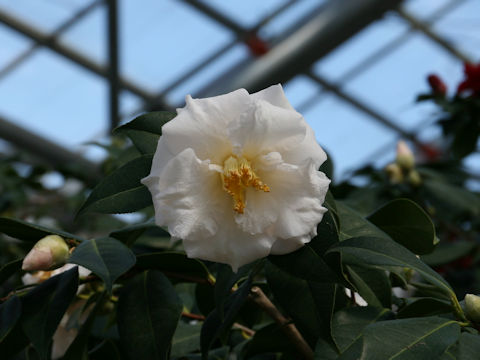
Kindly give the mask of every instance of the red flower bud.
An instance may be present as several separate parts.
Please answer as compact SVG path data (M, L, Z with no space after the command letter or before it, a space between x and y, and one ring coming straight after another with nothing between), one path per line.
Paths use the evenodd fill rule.
M468 63L464 63L464 69L465 79L459 84L457 90L457 94L467 91L471 91L474 96L480 96L480 63L476 65Z
M434 74L432 74L427 77L427 80L433 93L433 94L443 96L445 96L447 92L447 87L446 85L440 77Z
M269 48L265 41L264 41L259 37L255 34L250 34L244 41L245 43L248 47L251 53L255 56L261 56L265 54L269 51Z

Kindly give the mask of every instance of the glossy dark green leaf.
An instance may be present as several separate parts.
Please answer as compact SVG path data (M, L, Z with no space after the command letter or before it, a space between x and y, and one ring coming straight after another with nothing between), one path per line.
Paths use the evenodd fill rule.
M265 268L266 277L269 287L273 294L275 302L281 306L281 307L292 320L307 342L314 348L317 340L321 335L324 339L329 336L330 328L329 320L325 321L328 316L319 312L313 295L308 282L295 277L285 272L268 261ZM327 301L326 297L323 301Z
M22 309L22 304L20 300L17 296L13 296L5 302L0 306L0 343L4 340L11 331L16 324L21 315Z
M144 223L127 226L119 230L116 230L110 233L108 236L119 240L127 246L131 247L140 236L147 230L152 228L156 228L161 231L163 229L157 227L154 222L150 221ZM169 236L168 232L164 231L165 232L165 236Z
M423 190L425 191L425 195L431 202L436 212L442 213L445 215L458 215L468 213L474 216L480 216L480 198L474 193L462 188L437 179L425 179L423 182Z
M88 360L88 342L93 323L97 314L99 310L104 304L105 292L98 295L100 296L95 296L96 302L93 308L88 315L87 319L80 329L77 335L73 341L68 348L62 360Z
M14 274L21 269L22 265L23 259L18 259L20 260L15 260L7 263L0 268L0 284L2 284L7 280Z
M478 358L480 354L480 336L464 332L460 336L459 340L458 345L455 349L454 354L454 359L461 360L469 360Z
M449 284L438 274L420 260L412 253L392 240L384 238L366 237L359 237L346 240L339 243L330 249L329 252L339 252L342 256L343 263L356 265L362 267L373 267L388 270L392 268L405 267L410 268L418 272L425 280L434 285L451 297L455 295Z
M175 332L172 342L172 347L170 355L172 359L173 358L180 357L200 349L200 335L202 324L199 323L195 324L187 324L183 322L179 322L178 326Z
M448 319L436 317L428 317L426 318L419 318L395 320L379 322L368 326L364 331L362 359L377 360L393 359L404 360L431 359L437 359L446 351L448 347L455 343L459 337L460 333L460 327L457 322Z
M118 347L116 343L112 340L105 340L98 346L93 349L89 354L89 360L103 360L107 359L110 360L119 360L123 359L121 352Z
M22 328L25 333L35 347L39 355L43 359L47 359L53 335L64 314L72 300L76 294L78 286L78 268L75 267L49 279L39 285L23 297L23 305Z
M349 279L363 299L370 305L382 308L391 308L391 286L390 281L385 271L376 269L358 267L358 266L350 265L352 266L346 266L349 274Z
M202 327L200 341L201 345L202 359L208 359L208 352L215 341L229 331L234 322L236 316L245 302L250 291L252 281L252 277L250 275L247 280L241 284L237 291L230 295L225 304L223 322L216 308L208 315Z
M378 321L381 321L391 316L392 313L387 309L378 308L371 306L366 307L353 307L344 309L336 312L332 320L332 337L340 352L344 352L353 345L356 341L362 337L364 329L369 325Z
M151 166L153 155L143 155L131 161L117 169L107 176L96 186L80 209L78 215L88 212L107 213L107 214L118 213L127 213L136 211L144 208L152 204L152 200L151 195L147 188L139 181L150 173Z
M295 354L297 351L280 327L276 324L269 324L257 330L253 337L243 349L243 355L247 359L255 355L265 353L284 353L289 352Z
M327 264L324 259L315 252L310 246L306 245L294 252L284 255L271 255L268 257L269 261L276 265L276 266L292 275L301 279L325 283L337 283L341 281L337 275Z
M144 154L153 154L157 147L158 140L162 133L162 126L176 116L176 112L169 112L160 111L156 112L152 112L141 115L128 123L115 129L115 133L124 133L130 138L137 149Z
M450 303L444 300L430 297L426 297L422 298L418 298L408 299L408 303L398 311L397 316L399 318L404 318L419 317L430 316L447 313L451 312L451 307Z
M354 237L366 236L370 236L383 238L384 237L388 238L388 235L362 216L362 215L353 209L342 203L338 202L336 204L340 221L340 228L339 237L341 241Z
M182 304L169 280L159 271L146 271L132 279L121 292L117 311L118 327L126 359L137 360L158 360L167 359L173 336L182 312Z
M252 264L250 264L243 266L234 274L230 265L222 264L217 265L217 275L214 290L214 294L215 306L217 310L219 316L222 321L224 320L224 311L225 303L232 291L233 286L243 277L247 276L252 267Z
M192 279L196 279L200 278L208 280L213 277L204 263L196 259L188 258L185 253L165 251L167 252L160 252L138 255L137 260L136 267L140 269L155 269L163 271L169 276L178 280L193 281Z
M471 241L460 240L452 243L442 242L437 245L434 251L430 254L425 255L421 257L422 261L431 266L437 266L447 264L464 256L470 253L476 246L475 242Z
M396 199L383 206L368 217L368 220L374 224L390 236L394 240L416 254L426 254L433 251L436 237L435 232L435 228L429 217L422 208L412 201L407 199Z
M135 264L136 258L129 248L116 239L108 238L94 239L82 242L73 252L68 262L80 265L90 270L103 280L108 291L111 293L113 284L117 278L126 272Z
M84 241L81 237L62 231L48 228L38 225L29 223L21 220L3 217L0 217L0 232L17 239L31 242L35 243L44 237L53 234L55 234L65 238L75 239L80 241Z
M318 340L314 350L314 360L337 360L339 355L336 349L331 345L324 340L320 338Z

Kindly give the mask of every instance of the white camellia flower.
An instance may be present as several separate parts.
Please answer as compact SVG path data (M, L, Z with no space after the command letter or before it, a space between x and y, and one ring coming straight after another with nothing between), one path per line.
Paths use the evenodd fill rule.
M243 89L212 98L196 99L187 96L185 109L177 109L178 115L164 126L153 161L150 175L142 180L151 192L155 209L155 219L158 226L166 226L172 237L182 239L188 257L230 264L235 272L240 266L271 254L284 254L292 252L310 241L316 234L316 228L327 209L322 206L330 181L318 168L326 159L326 154L316 142L313 131L300 114L293 109L286 98L280 84L252 94Z

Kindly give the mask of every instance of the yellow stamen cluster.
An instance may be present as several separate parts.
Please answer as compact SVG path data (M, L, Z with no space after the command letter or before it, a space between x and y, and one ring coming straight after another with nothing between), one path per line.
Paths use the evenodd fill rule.
M222 176L223 187L226 192L231 195L234 201L234 211L240 214L244 214L245 204L245 189L248 187L252 187L257 190L261 190L265 192L269 192L270 188L260 180L253 170L249 161L243 157L231 156L225 160L223 170Z

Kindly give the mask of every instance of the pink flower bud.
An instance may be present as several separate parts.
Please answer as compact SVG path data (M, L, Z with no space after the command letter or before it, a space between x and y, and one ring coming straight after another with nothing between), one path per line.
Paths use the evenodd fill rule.
M405 141L401 140L397 143L397 151L396 162L401 168L406 169L411 169L414 167L415 161L414 155L413 153Z
M23 261L22 268L24 271L51 270L59 267L65 264L69 257L69 248L64 239L57 235L49 235L38 241L24 259Z

